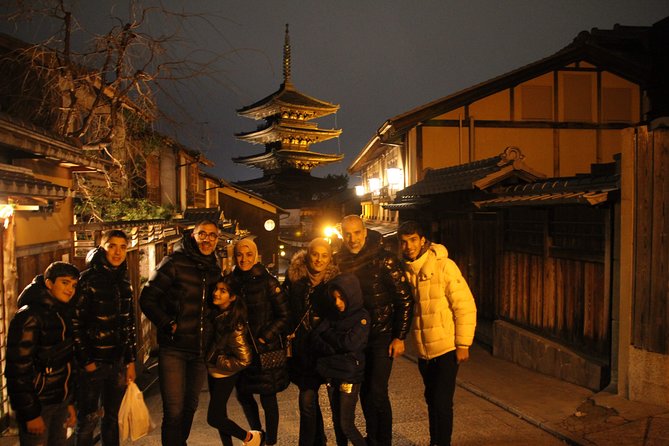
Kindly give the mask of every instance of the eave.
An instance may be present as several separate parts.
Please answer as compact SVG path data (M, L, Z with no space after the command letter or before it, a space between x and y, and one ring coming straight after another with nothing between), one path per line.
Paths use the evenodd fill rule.
M45 158L69 168L82 168L86 170L103 171L112 166L112 162L86 156L81 148L77 146L74 140L70 140L47 131L31 124L17 120L5 114L0 114L0 146L5 146Z
M16 197L35 199L39 201L46 200L62 200L72 196L72 191L67 187L63 186L44 180L36 178L31 170L9 165L0 165L0 194L7 197L18 198Z
M284 111L309 111L312 119L329 115L338 111L339 105L320 100L299 92L295 89L291 83L287 84L283 83L278 91L246 107L241 108L237 110L238 115L255 119L262 119L271 116L279 115Z
M288 126L281 123L276 123L266 128L251 132L243 133L239 133L235 135L238 139L257 144L266 144L277 141L281 141L285 138L292 138L302 140L307 140L310 144L328 140L337 137L341 134L342 130L338 129L325 129L311 128L300 126Z
M264 169L275 168L285 164L300 164L306 166L311 166L309 170L323 164L328 164L342 160L345 156L342 154L329 154L307 151L300 151L283 149L280 150L242 157L237 157L232 159L234 163L260 166Z

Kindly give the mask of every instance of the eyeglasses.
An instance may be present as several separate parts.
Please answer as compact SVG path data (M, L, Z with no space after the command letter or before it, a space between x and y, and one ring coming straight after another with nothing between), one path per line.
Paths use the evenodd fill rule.
M218 239L218 234L216 233L208 233L204 231L201 231L197 233L197 235L198 239L202 241L207 240L213 241Z

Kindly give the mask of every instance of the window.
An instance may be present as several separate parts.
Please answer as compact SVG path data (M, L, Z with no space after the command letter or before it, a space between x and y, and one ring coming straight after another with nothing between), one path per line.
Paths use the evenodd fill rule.
M534 209L519 208L517 209L510 209L506 212L504 222L504 245L506 250L525 252L533 254L542 255L544 251L544 237L546 221L546 211Z

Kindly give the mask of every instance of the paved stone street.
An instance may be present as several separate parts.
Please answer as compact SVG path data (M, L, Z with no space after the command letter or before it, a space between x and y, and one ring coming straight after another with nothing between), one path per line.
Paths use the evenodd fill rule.
M461 446L470 445L560 445L565 444L551 435L458 386L455 401L456 411L453 444ZM422 382L415 363L405 358L400 358L394 366L390 385L392 402L394 410L394 446L429 446L427 412L422 395ZM279 438L279 445L286 446L297 445L299 422L297 403L297 388L291 385L287 390L281 393L279 399L281 415ZM195 446L217 444L218 438L214 430L206 424L206 408L208 404L208 394L205 390L201 396L200 409L197 413L188 445ZM158 425L161 417L161 403L157 386L153 386L147 393L146 401ZM326 392L321 392L321 404L326 422L329 444L335 444ZM151 446L160 444L160 432L158 427L148 436L133 443L137 446ZM233 419L246 426L245 420L241 410L233 396L229 404L229 411ZM357 423L363 429L364 421L358 405Z

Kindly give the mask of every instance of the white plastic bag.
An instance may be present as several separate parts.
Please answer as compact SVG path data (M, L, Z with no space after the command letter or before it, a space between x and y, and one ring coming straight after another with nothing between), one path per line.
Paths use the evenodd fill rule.
M148 434L153 426L147 407L144 401L142 393L133 381L127 387L119 411L118 418L120 439L123 440L129 438L134 441Z

